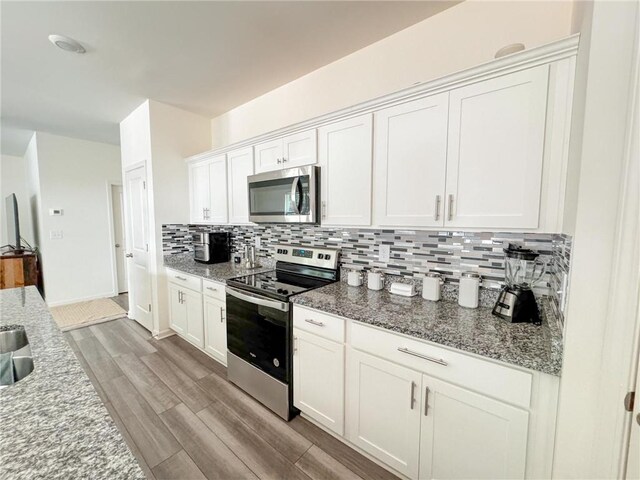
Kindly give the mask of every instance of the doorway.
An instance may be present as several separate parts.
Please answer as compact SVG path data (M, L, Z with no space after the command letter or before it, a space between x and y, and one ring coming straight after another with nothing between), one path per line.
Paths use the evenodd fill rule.
M112 215L114 238L114 242L113 246L115 257L116 277L117 293L122 294L128 292L128 281L127 263L125 260L125 254L126 242L124 224L124 208L123 189L122 185L111 184Z

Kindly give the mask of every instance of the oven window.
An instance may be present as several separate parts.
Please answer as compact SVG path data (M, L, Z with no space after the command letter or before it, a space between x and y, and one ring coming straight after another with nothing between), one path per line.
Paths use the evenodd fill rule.
M308 215L309 211L309 175L299 177L278 179L249 183L249 204L250 215L299 215L296 211L296 205L300 207L300 214ZM300 179L294 198L294 202L292 202L291 189L296 178Z
M226 298L227 318L227 346L230 352L286 384L290 382L289 357L289 313L241 300L228 294Z

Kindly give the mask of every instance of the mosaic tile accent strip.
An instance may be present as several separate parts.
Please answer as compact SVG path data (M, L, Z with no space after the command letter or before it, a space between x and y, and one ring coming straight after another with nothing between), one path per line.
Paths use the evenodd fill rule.
M397 276L392 280L419 281L429 271L440 271L448 285L457 286L461 272L471 270L482 274L484 289L497 290L504 286L505 258L502 250L510 243L516 243L539 252L541 261L547 263L547 270L539 286L535 289L537 294L552 296L554 308L561 318L563 309L570 258L571 238L565 235L529 233L432 231L409 230L337 228L301 225L280 225L228 226L163 224L164 254L192 252L190 233L227 230L232 233L232 250L238 253L246 243L255 244L255 237L261 237L261 247L257 253L261 257L272 258L276 244L295 244L305 246L316 246L341 249L341 264L343 269L369 270L375 268L389 275ZM390 258L388 262L380 262L379 255L381 245L390 245Z

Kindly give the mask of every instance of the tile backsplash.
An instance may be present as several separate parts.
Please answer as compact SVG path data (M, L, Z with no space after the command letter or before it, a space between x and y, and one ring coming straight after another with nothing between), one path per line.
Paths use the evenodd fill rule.
M542 281L536 289L537 293L551 296L552 308L561 320L565 301L571 251L571 237L557 234L437 231L389 229L342 228L296 225L227 226L168 224L163 226L163 247L165 254L192 252L191 233L203 231L231 231L234 252L241 252L244 245L248 243L255 245L255 238L260 237L261 247L257 250L260 257L273 257L273 246L277 244L293 244L307 246L321 246L340 249L342 268L366 270L376 268L390 275L398 275L406 278L421 277L429 271L439 271L451 286L456 286L461 272L471 270L482 274L484 289L497 290L503 285L505 264L503 249L510 243L516 243L539 252L541 261L547 263L547 270ZM379 261L381 245L388 245L390 249L389 261L384 262Z

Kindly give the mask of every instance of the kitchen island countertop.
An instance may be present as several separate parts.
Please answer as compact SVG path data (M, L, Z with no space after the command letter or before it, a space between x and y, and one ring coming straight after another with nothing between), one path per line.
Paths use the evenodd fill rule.
M58 328L35 287L0 290L0 326L23 325L28 337L35 369L19 382L0 390L0 478L31 479L37 478L56 479L84 478L99 479L145 479L144 474L65 338Z

